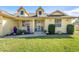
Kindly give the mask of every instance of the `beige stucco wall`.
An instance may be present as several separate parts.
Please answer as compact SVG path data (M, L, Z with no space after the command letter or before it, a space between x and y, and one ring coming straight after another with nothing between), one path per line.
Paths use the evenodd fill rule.
M56 34L59 30L61 33L66 33L67 25L71 23L71 20L69 19L62 19L62 23L61 27L56 27L56 32L55 30Z
M0 35L1 37L3 32L2 25L2 21L3 17L1 15L0 17Z
M55 27L55 33L58 33L60 31L62 33L66 33L66 31L67 25L71 23L71 19L62 19L62 23L61 27ZM45 26L44 30L48 31L48 25L51 24L55 24L55 19L46 19L45 22Z
M0 36L2 36L2 20L0 18Z
M44 31L45 29L48 33L48 25L50 24L54 24L54 19L45 19L45 24Z
M4 35L12 33L13 27L16 26L17 26L17 21L16 21L13 19L7 18L3 18L2 23L3 21L2 25L2 29L3 31L2 35Z
M30 22L30 32L33 33L34 31L34 24L32 19Z

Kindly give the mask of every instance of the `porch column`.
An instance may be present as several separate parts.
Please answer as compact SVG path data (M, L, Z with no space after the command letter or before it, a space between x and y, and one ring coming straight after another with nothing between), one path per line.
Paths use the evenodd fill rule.
M33 18L33 26L32 24L33 28L34 29L32 29L34 33L35 31L35 20Z
M19 21L19 29L22 29L22 21Z
M45 29L48 34L48 31L49 19L45 19L44 24L44 31Z

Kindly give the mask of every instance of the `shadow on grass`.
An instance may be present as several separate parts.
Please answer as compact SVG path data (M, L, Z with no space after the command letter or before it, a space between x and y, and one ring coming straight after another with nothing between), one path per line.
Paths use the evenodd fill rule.
M24 38L25 39L73 39L75 38L70 35L46 35L48 36L44 36L32 37L23 37L18 39L20 39Z

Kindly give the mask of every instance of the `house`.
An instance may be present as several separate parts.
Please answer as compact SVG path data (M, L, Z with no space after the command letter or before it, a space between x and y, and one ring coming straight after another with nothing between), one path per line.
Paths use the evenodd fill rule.
M79 17L77 18L75 18L72 22L73 26L74 24L74 30L75 28L74 33L75 34L79 34Z
M17 11L16 14L10 14L5 11L0 11L0 36L5 36L3 35L9 34L13 32L13 28L16 26L18 29L25 30L28 32L32 33L39 32L44 32L44 31L48 32L48 28L49 24L55 24L55 33L60 33L58 32L62 33L66 33L67 29L66 31L67 28L67 25L72 23L70 22L77 17L70 16L66 14L61 11L57 10L53 12L52 12L49 14L45 13L45 10L41 7L38 8L35 12L36 13L30 13L21 6Z

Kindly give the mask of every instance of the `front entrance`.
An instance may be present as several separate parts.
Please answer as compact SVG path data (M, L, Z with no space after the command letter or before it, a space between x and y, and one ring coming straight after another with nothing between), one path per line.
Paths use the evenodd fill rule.
M35 22L35 31L38 32L42 32L43 30L43 26L41 21L37 20Z
M27 26L27 32L30 33L30 26Z
M43 31L42 30L41 26L37 26L36 29L37 32Z

